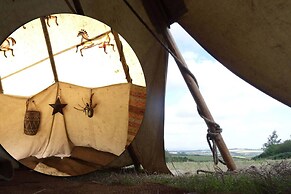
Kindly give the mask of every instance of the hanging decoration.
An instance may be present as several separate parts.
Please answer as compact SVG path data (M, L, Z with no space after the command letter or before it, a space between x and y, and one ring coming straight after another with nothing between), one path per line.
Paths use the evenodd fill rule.
M93 92L90 97L90 101L89 103L85 103L82 97L83 104L86 106L82 107L82 106L78 104L80 108L73 107L77 110L82 111L86 114L84 115L86 115L90 118L93 117L94 113L94 109L97 105L97 103L93 105L92 104L92 98L94 94Z
M76 46L76 54L78 51L78 49L81 45L82 47L80 50L81 56L83 56L82 50L91 48L95 46L99 46L99 48L103 48L105 53L107 54L107 46L111 46L114 52L114 44L110 43L111 40L109 35L111 32L112 31L108 31L97 36L92 38L89 38L89 36L86 30L82 29L78 32L77 37L81 36L81 43Z
M59 112L60 113L63 115L63 108L68 104L62 104L59 97L58 97L55 103L56 104L49 104L53 109L52 115L53 115Z
M50 27L49 21L52 20L54 20L56 25L58 26L59 25L57 21L57 16L49 15L44 17L46 18L45 19L48 26Z
M6 52L9 51L11 51L12 56L14 56L13 50L14 49L10 48L16 44L16 40L14 38L10 37L7 37L9 38L5 38L7 39L2 43L0 47L0 51L3 51L4 52L4 56L7 58Z
M34 100L32 100L32 104L35 106L35 110L27 110L29 109L30 99L28 99L26 103L26 110L24 118L24 133L27 135L33 135L37 134L39 128L41 116L40 111L36 110L36 105Z

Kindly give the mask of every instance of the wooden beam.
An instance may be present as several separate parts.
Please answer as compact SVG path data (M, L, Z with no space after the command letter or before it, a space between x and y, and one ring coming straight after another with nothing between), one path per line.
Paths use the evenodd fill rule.
M122 64L126 78L128 83L132 83L132 80L130 76L129 69L129 68L126 62L126 58L125 58L123 50L123 46L120 40L118 33L113 30L112 31L113 35L117 46L120 58L120 60Z
M213 118L207 106L199 89L195 79L190 74L185 71L186 70L189 72L187 65L177 46L168 29L165 33L165 37L168 42L169 48L172 52L177 58L175 60L190 91L197 105L201 115L203 115L205 121L207 126L208 126L209 131L214 134L213 139L215 142L219 150L221 155L227 166L229 170L236 170L236 166L232 157L220 133L217 133L217 128L212 124L215 123Z
M77 13L77 14L82 15L84 15L84 11L81 4L79 0L73 0L73 2L75 9Z
M2 80L0 75L0 94L3 94L4 92L2 85Z
M40 18L41 22L43 31L45 40L46 42L48 52L51 65L54 77L55 82L59 82L57 72L56 68L53 54L52 49L51 43L50 40L49 35L46 24L45 19L46 18L42 17Z

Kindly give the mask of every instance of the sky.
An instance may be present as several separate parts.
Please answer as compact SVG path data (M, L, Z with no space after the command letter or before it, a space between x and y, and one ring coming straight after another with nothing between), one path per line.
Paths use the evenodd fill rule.
M198 81L201 93L214 119L220 126L223 129L222 136L228 148L243 148L260 149L275 129L281 141L291 138L291 108L272 98L249 84L234 74L225 67L210 55L177 24L172 24L170 30L191 72L194 74ZM207 127L204 121L198 114L195 102L190 93L176 64L172 58L170 58L168 70L166 93L165 116L165 149L170 150L185 150L208 149L208 145L206 139Z

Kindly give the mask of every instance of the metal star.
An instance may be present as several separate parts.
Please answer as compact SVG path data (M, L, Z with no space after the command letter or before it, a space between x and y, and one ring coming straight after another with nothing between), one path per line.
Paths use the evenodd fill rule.
M59 97L58 97L55 103L56 104L49 104L52 108L53 106L53 111L52 115L53 115L59 112L60 113L63 115L63 110L62 109L68 104L62 104L60 101Z

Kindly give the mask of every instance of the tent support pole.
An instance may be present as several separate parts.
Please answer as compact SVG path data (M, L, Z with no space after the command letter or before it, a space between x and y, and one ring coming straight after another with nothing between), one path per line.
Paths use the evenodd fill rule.
M40 18L42 27L43 30L46 43L48 52L51 65L54 77L55 82L58 82L58 77L56 68L54 59L53 55L52 48L50 40L49 35L46 24L44 17L42 17Z
M79 0L73 0L73 3L75 7L75 9L77 13L77 14L84 15L84 11L81 4Z
M3 94L4 93L2 85L1 75L0 77L0 94Z
M112 29L112 33L114 37L118 50L120 58L120 60L122 64L126 78L128 83L132 83L132 80L129 73L129 68L126 62L126 61L123 50L123 46L119 38L119 37L118 33L113 30Z
M127 148L129 155L131 158L133 162L134 168L136 172L140 172L141 170L141 165L136 154L135 154L132 144L130 144Z
M175 59L178 66L185 81L197 105L199 110L201 113L208 121L204 119L208 127L210 132L216 134L213 139L217 145L219 151L229 170L236 170L236 166L232 157L220 133L215 133L217 132L215 127L210 122L214 122L214 120L201 94L197 84L193 78L189 74L184 71L184 69L188 69L187 65L179 50L178 49L174 40L168 29L165 33L165 37L168 42L169 47L172 52L174 53L177 58Z
M122 64L126 79L128 83L132 83L132 80L129 73L129 68L126 62L126 61L123 50L123 46L120 40L118 33L112 29L111 30L111 31L114 37L116 45L117 45L118 53L119 51L120 60ZM132 144L130 144L127 148L129 154L133 162L136 172L140 172L141 168L141 165L136 154L135 153Z

